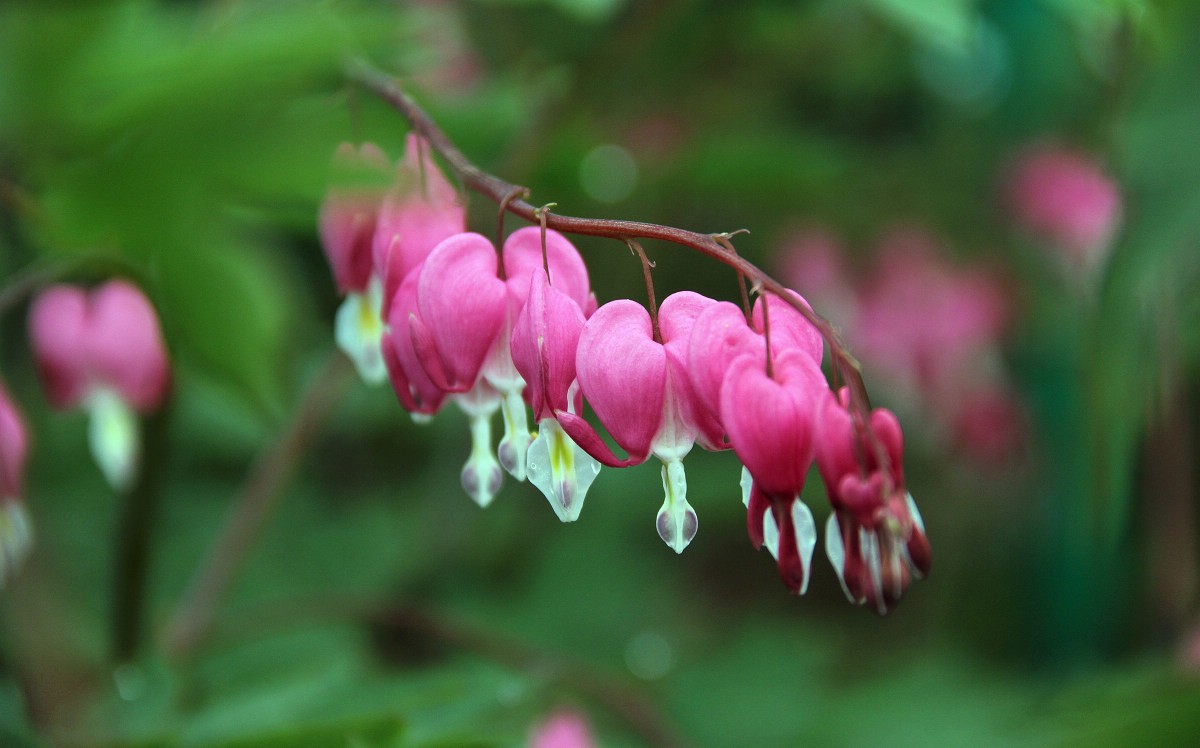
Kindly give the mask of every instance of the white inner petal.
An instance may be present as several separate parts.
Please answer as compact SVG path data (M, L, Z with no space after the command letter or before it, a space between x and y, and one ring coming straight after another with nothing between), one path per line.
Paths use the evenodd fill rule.
M817 540L817 533L813 516L810 510L797 494L792 503L791 510L791 515L798 552L803 564L804 576L800 594L805 594L811 575L811 563L814 550Z
M698 517L686 498L687 489L685 472L681 460L672 460L663 464L662 475L664 491L664 501L656 518L656 528L663 541L677 553L682 553L694 537L698 528Z
M361 378L369 384L379 384L387 380L387 370L382 355L380 343L384 328L381 316L383 290L381 281L373 275L365 294L349 293L335 315L335 339L338 346L354 364Z
M877 535L864 529L860 529L859 533L864 562L869 572L872 586L875 596L877 609L881 615L887 612L886 603L883 596L883 589L880 546Z
M498 462L491 449L491 429L490 416L472 415L470 419L472 446L471 452L461 474L463 488L479 506L486 507L493 501L501 486L503 479L503 475Z
M773 515L773 509L768 508L763 517L763 544L774 559L778 560L779 538L780 537L778 525Z
M753 480L747 468L743 465L741 469L740 482L743 504L748 508L750 494L752 490Z
M526 407L521 395L521 388L505 392L501 407L504 430L498 449L499 464L515 479L523 482L526 478L527 452L533 436L529 431Z
M527 454L527 479L542 492L561 521L572 522L578 519L588 490L600 469L600 464L572 441L553 417L540 420L538 435L529 446Z
M849 590L844 578L845 558L845 550L841 534L839 521L836 512L831 512L827 521L826 529L825 544L826 553L834 569L845 595L850 602L860 605L862 601L854 598Z
M93 456L109 484L115 491L124 492L131 488L139 466L141 448L137 415L115 392L102 388L90 393L84 405L90 416L88 429L89 445Z

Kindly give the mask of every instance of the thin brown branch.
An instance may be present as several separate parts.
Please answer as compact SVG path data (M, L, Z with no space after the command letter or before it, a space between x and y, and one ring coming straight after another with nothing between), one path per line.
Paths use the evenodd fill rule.
M648 308L652 323L653 335L654 340L661 344L663 340L659 323L657 301L651 271L655 264L650 261L643 247L635 239L625 239L626 243L629 247L640 259L642 265L648 300Z
M575 217L557 214L547 216L546 226L563 233L611 238L624 242L629 239L655 239L690 248L728 265L767 292L777 296L790 305L816 328L829 347L834 366L849 387L852 408L860 417L855 421L873 443L878 441L867 426L870 404L859 364L846 347L831 324L787 291L784 286L756 266L725 246L736 232L720 234L701 233L680 228L635 221ZM371 91L395 108L446 162L464 185L505 207L510 212L532 223L539 223L539 208L523 199L511 199L519 187L484 171L467 158L423 109L400 86L392 77L360 60L349 66L347 73L350 79ZM881 444L876 451L883 453Z
M170 617L166 631L164 645L168 653L184 657L201 644L211 629L217 608L253 545L297 464L312 444L350 379L352 367L344 356L336 352L309 386L290 421L275 443L261 453L233 505L221 533L213 543L204 562L199 566L187 590Z

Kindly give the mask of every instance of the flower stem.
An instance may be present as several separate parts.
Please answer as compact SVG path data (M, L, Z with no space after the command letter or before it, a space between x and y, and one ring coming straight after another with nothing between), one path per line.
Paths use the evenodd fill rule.
M117 664L128 662L136 657L143 641L144 629L145 589L150 564L153 529L162 498L162 480L168 455L168 427L172 405L169 400L158 413L146 420L141 434L142 448L136 482L123 497L116 529L115 553L113 564L113 599L111 616L112 656Z

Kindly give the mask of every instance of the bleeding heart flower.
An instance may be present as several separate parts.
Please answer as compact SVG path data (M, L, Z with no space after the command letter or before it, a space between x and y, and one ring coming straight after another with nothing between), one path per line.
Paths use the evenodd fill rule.
M713 301L686 291L666 298L659 313L661 341L656 339L650 314L638 303L628 300L613 301L599 308L584 327L579 339L576 368L582 394L617 444L629 454L625 459L616 457L584 419L574 413L557 413L561 425L578 444L601 463L617 467L643 463L652 454L663 463L662 474L665 498L655 523L660 537L678 553L692 541L698 527L697 515L687 500L686 478L682 462L697 439L699 411L686 369L686 350L697 315Z
M1008 173L1004 187L1009 209L1022 228L1061 252L1075 270L1089 271L1101 265L1111 247L1113 236L1121 219L1122 199L1118 187L1091 157L1055 146L1041 145L1030 149L1018 157Z
M733 362L723 384L721 394L721 415L734 449L753 481L746 495L748 509L747 528L756 549L765 545L776 559L782 579L793 594L804 594L811 572L811 555L816 542L816 528L810 511L800 498L807 472L813 460L814 419L819 398L828 388L817 364L806 351L792 348L773 358L771 375L767 373L765 357L747 353Z
M92 452L109 482L119 491L130 488L140 455L136 414L149 412L159 407L168 392L170 376L165 348L154 309L140 291L126 281L110 281L89 294L80 288L59 284L44 291L33 304L29 318L30 338L43 384L52 405L61 410L81 405L92 414L89 433Z
M765 360L766 343L763 334L763 300L760 296L752 311L752 327L738 307L728 302L713 302L702 306L693 322L687 351L688 375L695 394L700 444L711 451L730 447L724 440L726 429L721 420L721 391L732 362L743 355L752 354L761 361ZM823 355L823 342L816 329L785 301L771 296L768 301L771 327L771 347L774 357L789 349L800 350L819 364ZM794 297L805 303L799 295L792 292Z
M417 312L408 315L408 328L413 354L431 383L447 393L467 393L473 419L488 417L497 409L502 409L505 432L499 446L499 463L518 480L525 480L531 439L523 396L525 381L511 359L511 330L525 304L534 271L548 264L556 286L582 308L594 303L582 259L571 243L555 232L545 232L546 251L543 261L542 233L532 226L513 233L504 244L503 257L504 279L498 278L499 264L491 244L479 234L459 234L440 243L423 263L417 276ZM472 434L483 435L482 426L473 423ZM489 481L481 479L471 485L490 485ZM471 453L483 454L478 447Z
M818 437L817 462L833 508L826 527L826 551L848 598L856 604L871 603L882 616L895 606L913 579L923 578L931 569L931 550L919 511L903 483L903 434L892 412L876 408L859 430L848 408L848 393L844 390L836 397L830 392L821 403L817 421Z
M28 448L27 431L23 420L4 385L0 381L0 585L16 572L30 551L33 539L31 525L23 500L24 474Z
M398 165L391 188L383 198L370 250L375 273L382 279L383 295L383 316L389 316L389 308L403 280L420 266L438 244L449 237L466 231L465 209L454 186L450 183L431 157L431 149L423 139L414 133L407 136L404 160Z
M379 352L379 340L382 330L380 309L383 299L380 283L373 273L371 247L376 228L378 210L391 169L386 156L376 145L368 142L357 149L349 143L343 143L335 153L333 168L335 182L330 188L321 207L319 218L319 234L338 289L346 298L337 313L335 321L335 338L339 346L353 362L366 382L381 383L387 374Z
M575 300L551 284L543 268L537 267L533 271L529 294L512 332L511 353L514 364L528 386L528 394L538 426L538 434L529 447L527 462L527 473L530 481L544 494L561 521L568 522L578 519L588 489L599 471L600 464L571 440L560 427L554 415L556 411L580 412L579 396L570 394L576 379L576 356L579 338L585 324L584 314Z

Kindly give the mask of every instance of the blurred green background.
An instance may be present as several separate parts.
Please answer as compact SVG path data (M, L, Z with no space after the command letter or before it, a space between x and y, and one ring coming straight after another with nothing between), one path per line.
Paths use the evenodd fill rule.
M784 1L476 0L460 2L11 2L0 6L0 261L2 374L27 417L34 443L25 496L38 534L33 556L0 597L0 741L3 745L440 746L524 745L537 722L563 706L585 714L599 745L1193 745L1200 742L1196 438L1200 300L1200 6L1147 0L864 0ZM918 225L938 238L948 262L994 270L1008 288L1013 320L996 350L1024 418L1018 445L999 461L972 459L946 438L937 414L866 364L877 402L899 410L908 436L906 472L934 545L934 570L887 619L847 604L822 553L807 597L789 597L767 556L747 543L734 455L695 452L686 461L701 532L678 558L652 532L661 486L657 466L602 472L576 525L560 525L534 488L509 482L492 508L478 510L457 485L468 442L464 417L450 409L425 427L412 424L387 387L369 388L350 376L332 345L335 291L314 230L332 153L339 141L373 140L398 157L407 125L397 113L345 81L343 62L360 55L400 77L470 158L567 214L637 219L713 232L749 228L737 248L762 267L777 268L795 228L818 224L841 239L852 267L870 268L874 243L893 225ZM116 273L137 279L159 308L176 375L170 411L148 426L160 495L150 503L145 615L137 658L119 666L112 657L115 547L126 518L86 451L84 416L50 412L38 387L25 334L26 290L49 278L93 283ZM1100 273L1083 281L1065 276L1046 249L1014 230L998 196L1001 174L1021 147L1047 140L1089 153L1120 186L1124 217ZM191 647L167 647L167 624L257 469L285 455L273 501L207 637ZM684 287L734 300L732 273L679 247L648 245L661 297ZM643 296L639 266L620 242L578 239L600 300ZM496 207L472 196L471 227L491 235ZM823 522L822 488L814 476L807 497Z

